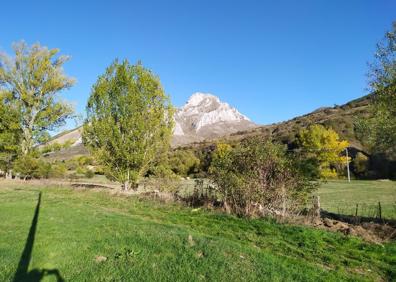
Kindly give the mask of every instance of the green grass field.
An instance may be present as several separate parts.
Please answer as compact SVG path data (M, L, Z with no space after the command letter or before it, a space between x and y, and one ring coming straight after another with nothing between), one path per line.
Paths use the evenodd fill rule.
M383 246L367 243L358 238L309 228L280 224L264 219L247 220L214 212L187 208L174 204L163 204L133 197L113 196L106 192L101 192L54 187L36 187L24 185L8 187L0 182L0 281L12 281L16 275L17 280L38 281L43 275L44 281L56 281L57 275L67 281L264 281L380 281L396 279L396 243L387 243ZM95 262L98 256L105 256L107 261ZM38 199L41 190L41 204L37 210Z
M346 181L337 180L339 181L332 181L322 184L318 191L321 201L321 207L326 210L336 213L351 215L355 215L356 211L356 204L358 204L358 216L377 217L378 215L378 202L381 202L382 216L384 218L396 219L396 181L371 181L353 180L349 183Z

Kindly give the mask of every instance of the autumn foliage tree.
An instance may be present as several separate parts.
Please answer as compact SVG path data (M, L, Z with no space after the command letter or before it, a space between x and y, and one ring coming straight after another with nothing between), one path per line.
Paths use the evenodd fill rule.
M93 155L103 167L107 176L122 183L124 188L137 187L138 179L145 174L156 157L168 149L173 128L173 109L169 97L165 94L158 78L140 64L132 65L126 60L119 64L117 60L106 69L104 74L100 76L94 85L87 106L87 118L84 124L83 135L83 141Z
M343 168L349 160L342 154L349 145L348 141L341 140L336 132L331 129L327 129L321 125L316 124L300 131L298 138L299 152L302 157L301 161L305 170L311 170L306 173L314 177L319 177L325 179L337 177L337 168Z

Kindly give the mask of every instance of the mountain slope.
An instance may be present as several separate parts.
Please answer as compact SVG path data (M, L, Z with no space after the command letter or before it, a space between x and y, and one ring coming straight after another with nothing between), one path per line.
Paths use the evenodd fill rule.
M341 138L349 141L352 148L365 151L366 149L364 145L360 141L354 129L354 124L358 119L367 118L370 114L368 108L372 95L369 95L353 100L343 105L336 105L333 107L323 107L312 112L286 121L272 124L259 126L250 130L244 130L221 137L228 142L239 142L239 141L256 135L260 135L278 141L289 144L292 144L295 140L299 130L312 124L321 124L326 127L334 129L340 136ZM197 147L209 145L213 142L198 142L186 145L185 147Z

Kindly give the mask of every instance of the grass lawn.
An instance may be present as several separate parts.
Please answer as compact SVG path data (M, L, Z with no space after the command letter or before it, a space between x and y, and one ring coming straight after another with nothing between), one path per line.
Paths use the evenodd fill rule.
M101 192L54 187L35 187L22 184L9 186L0 182L0 281L11 281L16 273L19 279L28 278L35 282L43 275L45 281L55 281L57 275L68 281L269 281L379 281L396 279L396 242L380 245L370 244L356 238L309 228L280 224L264 219L247 220L209 211L192 209L173 204L164 204L132 197L112 196L106 192ZM108 259L102 262L95 261L98 255ZM40 205L37 209L39 191L41 195Z
M356 204L358 204L358 215L373 217L377 216L378 210L378 202L381 203L383 217L396 219L396 181L375 181L353 180L349 183L343 180L325 182L319 189L318 194L320 195L321 205L322 208L328 211L350 215L354 215L356 210Z

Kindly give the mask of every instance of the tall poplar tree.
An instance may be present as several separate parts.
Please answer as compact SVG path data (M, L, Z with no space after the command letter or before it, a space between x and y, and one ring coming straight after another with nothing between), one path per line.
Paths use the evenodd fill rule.
M40 142L44 136L48 136L48 131L53 130L65 123L66 119L72 116L73 112L71 105L61 100L57 95L60 91L70 88L74 83L74 79L66 76L63 70L63 65L69 58L68 56L58 55L59 49L49 49L39 44L34 44L30 46L23 42L20 42L13 45L15 56L10 56L6 54L0 54L0 92L3 109L0 115L13 112L18 119L18 126L21 134L18 139L21 155L25 156L32 152L34 146ZM0 120L2 128L9 129L7 118L3 116ZM15 131L15 126L11 128Z
M377 49L374 60L370 65L370 86L374 96L373 103L371 107L374 118L368 122L364 121L362 124L366 126L365 135L368 138L374 152L384 152L396 158L396 22L394 22L391 30L385 34L384 39L377 45Z
M94 85L87 106L87 118L84 124L83 135L83 141L93 155L104 167L107 175L114 180L122 183L123 188L127 190L131 187L136 188L138 181L147 171L150 165L158 155L168 149L173 128L173 109L169 97L165 94L158 78L140 64L130 65L126 60L120 63L116 60L106 70L104 74L100 76Z

